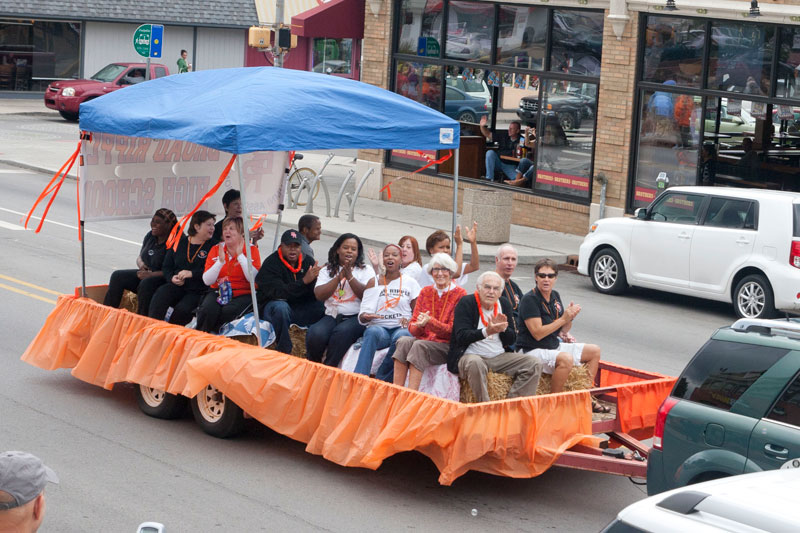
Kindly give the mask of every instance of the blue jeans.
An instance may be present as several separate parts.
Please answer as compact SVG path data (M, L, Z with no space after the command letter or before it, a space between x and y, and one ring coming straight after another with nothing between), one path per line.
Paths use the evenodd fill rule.
M338 366L351 345L355 343L363 334L365 327L358 322L357 315L331 317L330 315L325 315L320 320L309 327L306 336L306 342L307 358L312 361L321 362L325 353L325 364L334 367Z
M374 357L376 351L382 349L389 347L390 349L387 358L391 360L393 355L397 339L403 336L410 336L408 330L400 327L388 328L373 325L367 328L364 334L358 360L354 371L359 374L368 375L370 374Z
M267 303L263 310L263 318L272 324L276 337L276 349L284 353L292 353L292 343L289 334L289 327L292 323L302 327L307 327L319 320L324 315L324 304L316 300L291 304L283 300L274 300Z
M495 171L498 166L508 179L515 179L517 166L512 163L508 163L501 160L496 150L487 150L485 155L486 175L487 180L492 181L495 177Z

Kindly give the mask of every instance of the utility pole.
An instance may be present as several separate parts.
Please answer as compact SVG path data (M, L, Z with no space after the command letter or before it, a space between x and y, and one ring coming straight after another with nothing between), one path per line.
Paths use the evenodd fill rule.
M275 67L283 67L283 52L279 44L279 40L280 30L283 26L284 20L284 6L285 0L276 0L276 21L274 27L274 32L273 55Z

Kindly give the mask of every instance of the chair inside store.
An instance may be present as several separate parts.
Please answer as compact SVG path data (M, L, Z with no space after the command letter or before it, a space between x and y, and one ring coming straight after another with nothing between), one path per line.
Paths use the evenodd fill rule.
M0 90L13 90L14 86L15 65L11 64L2 64L0 67Z

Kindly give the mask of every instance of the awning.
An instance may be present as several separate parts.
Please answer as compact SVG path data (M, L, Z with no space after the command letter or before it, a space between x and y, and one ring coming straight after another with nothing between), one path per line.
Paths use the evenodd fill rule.
M363 39L364 31L364 12L365 4L364 0L332 0L291 18L292 34L304 37L341 38Z

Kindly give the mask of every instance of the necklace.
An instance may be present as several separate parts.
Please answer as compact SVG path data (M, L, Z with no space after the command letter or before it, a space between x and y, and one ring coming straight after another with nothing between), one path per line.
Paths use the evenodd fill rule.
M488 327L488 320L484 317L482 305L480 299L479 294L477 291L473 294L476 300L480 315L480 319L484 327ZM498 313L498 303L495 301L492 318L496 317Z
M512 305L512 309L515 310L517 309L519 303L517 295L513 291L509 291L510 280L504 284L504 291L509 300Z
M385 303L378 311L388 310L398 305L401 299L402 293L402 274L399 279L400 281L398 292L398 296L390 299L389 296L388 282L386 277L384 274L384 281Z
M447 302L449 297L449 293L451 292L451 284L447 290L444 294L444 301L438 317L436 317L435 306L436 299L434 296L432 303L432 316L441 323L442 319L447 306Z
M192 264L194 260L197 256L199 252L202 248L204 243L199 244L197 249L194 254L190 257L191 237L187 241L187 259L190 264Z
M302 264L303 256L301 252L299 255L298 260L297 267L292 267L283 257L281 248L278 248L278 255L280 260L289 271L296 275L301 269L302 268Z
M337 290L337 300L343 300L345 295L345 291L344 287L347 280L345 279L344 279L339 282Z

